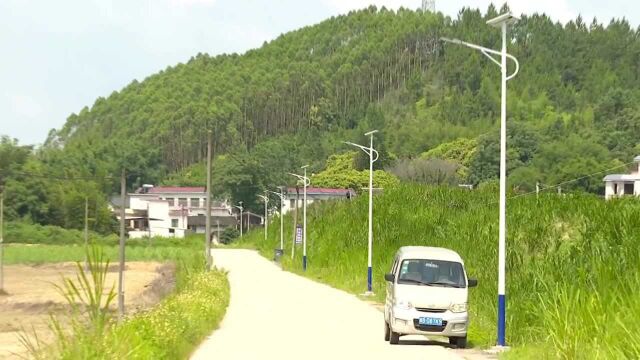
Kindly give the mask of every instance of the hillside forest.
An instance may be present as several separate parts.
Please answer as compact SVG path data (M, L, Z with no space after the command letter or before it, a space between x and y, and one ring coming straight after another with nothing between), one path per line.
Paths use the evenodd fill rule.
M80 229L85 198L89 199L92 230L112 232L114 222L107 209L109 195L118 192L120 171L125 170L129 190L143 184L204 185L207 130L213 132L213 197L229 197L259 211L255 195L267 188L295 182L287 173L309 163L314 186L360 186L368 160L342 141L366 143L365 132L378 128L374 143L382 155L376 164L376 181L391 187L401 181L441 184L492 184L498 176L500 80L500 69L479 52L439 41L440 37L456 38L494 48L500 47L500 33L485 22L508 8L462 9L455 19L442 14L403 9L393 11L373 6L288 33L243 54L208 55L202 53L116 91L69 116L63 128L51 130L41 146L25 145L5 136L0 141L0 184L4 190L7 218ZM579 178L563 185L563 191L602 193L604 171L625 172L632 158L640 153L640 31L621 18L604 25L596 19L576 19L563 25L540 13L523 17L509 32L509 50L521 63L520 73L508 83L508 171L510 192L531 192L537 182L548 186Z

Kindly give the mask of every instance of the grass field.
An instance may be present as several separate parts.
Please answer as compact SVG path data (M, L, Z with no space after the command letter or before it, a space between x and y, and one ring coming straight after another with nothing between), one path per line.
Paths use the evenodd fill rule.
M608 201L589 195L545 195L538 199L534 196L516 198L508 200L507 281L507 342L517 348L511 357L522 358L532 357L555 359L609 358L618 359L640 357L640 299L637 295L640 287L640 202L632 200ZM424 187L416 185L403 185L375 198L374 217L374 288L377 300L384 300L384 273L389 270L394 252L402 245L422 245L447 247L459 252L465 261L469 275L479 279L479 287L470 290L470 309L472 316L470 342L478 346L493 346L496 337L497 287L497 254L498 216L496 192L490 190L466 191L461 189ZM367 229L367 197L363 196L350 202L315 204L308 210L308 270L304 275L360 295L366 289ZM266 256L272 258L274 248L279 247L279 226L271 226L267 243L260 230L250 234L238 245L257 248ZM290 259L292 219L287 217L285 255L282 265L288 270L301 273L301 247L296 248L296 259Z
M88 326L74 327L72 339L60 339L51 346L44 347L41 352L33 355L39 358L82 359L171 359L186 358L205 336L218 326L226 310L229 300L229 286L224 272L217 270L206 272L204 265L204 239L200 236L193 236L183 239L154 239L128 240L126 246L126 261L158 261L175 263L177 270L175 291L150 310L134 315L121 324L116 325L111 314L106 330ZM22 242L5 245L4 264L37 264L61 262L79 262L85 259L85 246L70 241L65 245L43 244L26 244ZM118 257L118 247L112 242L97 239L96 243L105 259L116 265Z

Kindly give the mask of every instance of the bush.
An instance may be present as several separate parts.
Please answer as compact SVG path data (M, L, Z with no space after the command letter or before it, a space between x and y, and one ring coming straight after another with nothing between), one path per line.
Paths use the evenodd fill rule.
M220 237L220 242L223 244L229 244L239 237L240 235L239 231L236 229L232 227L227 227L222 233Z

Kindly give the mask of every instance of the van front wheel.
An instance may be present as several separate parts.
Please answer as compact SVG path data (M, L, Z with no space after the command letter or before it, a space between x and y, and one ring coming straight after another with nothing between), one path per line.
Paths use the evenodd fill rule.
M385 321L385 341L389 341L390 339L390 332L391 332L389 324Z
M390 337L389 342L394 345L399 343L399 339L400 335L399 333L395 332L392 330L390 330Z
M455 345L457 348L462 349L467 347L467 337L465 336L463 337L451 337L449 338L449 342L451 345Z

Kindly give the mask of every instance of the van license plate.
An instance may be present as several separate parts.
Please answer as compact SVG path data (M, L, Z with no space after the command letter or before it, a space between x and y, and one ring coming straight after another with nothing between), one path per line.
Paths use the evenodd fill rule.
M432 326L442 326L442 319L438 318L422 317L420 317L419 320L419 325Z

